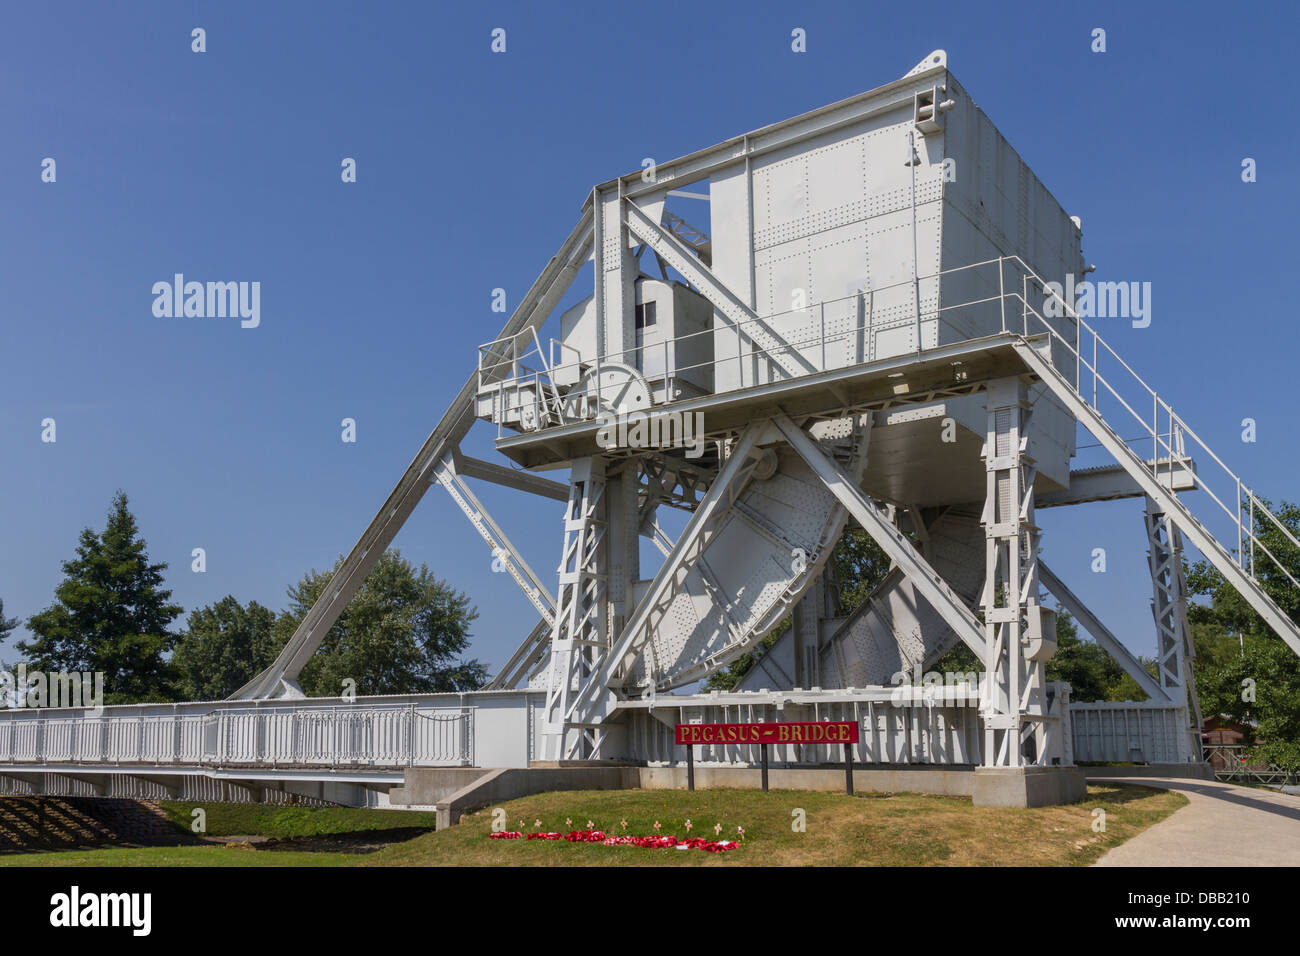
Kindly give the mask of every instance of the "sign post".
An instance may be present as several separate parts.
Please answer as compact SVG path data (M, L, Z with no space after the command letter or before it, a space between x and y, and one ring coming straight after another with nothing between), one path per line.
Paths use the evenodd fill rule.
M688 790L694 790L694 773L693 750L695 745L720 744L757 744L760 748L761 785L764 792L768 791L769 778L768 765L768 745L786 743L832 746L843 743L846 780L846 794L853 795L853 768L852 745L859 742L859 727L856 721L827 721L823 722L787 722L703 724L675 724L675 744L686 746Z

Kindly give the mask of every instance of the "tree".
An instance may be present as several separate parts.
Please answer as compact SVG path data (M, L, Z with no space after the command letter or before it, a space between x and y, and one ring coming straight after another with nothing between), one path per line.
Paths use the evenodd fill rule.
M422 563L418 571L395 550L386 550L300 674L299 684L308 696L338 697L353 684L358 695L447 692L477 689L487 680L487 668L478 661L459 658L469 645L469 625L478 617L467 596L434 577ZM283 646L332 578L332 574L312 571L288 591L289 608L276 623L276 649Z
M19 618L10 618L6 619L4 615L4 602L0 598L0 643L2 643L19 623Z
M1250 730L1248 742L1256 759L1291 770L1300 769L1300 658L1274 634L1250 634L1243 636L1236 655L1197 669L1197 683L1204 714L1226 714L1244 723Z
M1269 508L1291 535L1300 536L1300 507L1286 500L1275 511L1269 501L1261 500L1262 507L1256 510L1254 521L1255 534L1264 547L1255 549L1254 572L1260 586L1292 621L1300 622L1300 591L1290 579L1300 580L1300 552L1281 529L1264 512ZM1221 632L1233 635L1273 633L1234 587L1230 586L1219 572L1207 560L1200 560L1185 570L1189 594L1209 597L1209 604L1189 606L1189 620L1195 623L1210 623ZM1276 563L1264 553L1265 549L1277 559Z
M176 640L167 628L183 609L169 602L171 591L162 587L166 563L150 563L126 494L120 491L115 495L102 536L87 527L82 531L75 558L62 564L65 578L56 589L56 603L29 619L28 627L36 639L15 645L27 658L28 667L49 672L103 672L106 703L125 703L173 699L173 672L165 656Z
M834 548L831 560L833 567L832 578L838 583L837 594L838 607L843 615L850 615L862 605L870 595L882 582L891 569L892 563L888 555L864 529L854 524L847 527Z
M1046 663L1045 674L1047 681L1066 681L1072 686L1070 701L1089 702L1101 701L1146 700L1147 696L1135 679L1094 641L1080 638L1077 625L1069 613L1062 608L1057 609L1057 651Z
M1290 769L1300 768L1300 660L1210 563L1202 560L1185 568L1189 594L1206 599L1206 603L1189 604L1188 615L1197 654L1194 671L1204 714L1222 714L1254 726L1254 757ZM1300 622L1300 592L1290 579L1300 579L1300 552L1285 533L1259 508L1254 516L1254 530L1263 548L1256 546L1254 568L1257 582L1292 621ZM1262 501L1292 535L1300 535L1300 507L1286 500L1276 509ZM1265 549L1277 560L1269 559Z
M173 661L177 671L180 700L217 700L227 697L272 663L278 652L276 613L251 600L246 608L231 595L213 604L193 611L176 645Z
M0 643L2 643L19 623L19 618L5 618L3 600L0 598ZM8 686L0 698L0 707L7 707L14 706L18 698L17 689L12 686ZM13 674L14 668L0 661L0 670Z

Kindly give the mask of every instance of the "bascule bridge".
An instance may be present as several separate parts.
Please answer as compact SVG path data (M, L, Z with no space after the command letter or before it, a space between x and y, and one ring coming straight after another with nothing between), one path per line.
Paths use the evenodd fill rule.
M1061 295L1086 273L1081 228L1011 147L934 51L898 81L592 188L575 226L495 339L483 345L463 387L273 666L227 701L156 712L110 707L100 721L138 722L140 743L131 758L74 744L57 758L35 746L30 714L0 722L0 772L15 780L108 778L113 772L174 786L170 765L265 792L331 781L374 792L402 786L417 768L638 767L670 772L682 758L673 744L674 723L740 720L857 720L863 733L854 756L863 768L938 766L962 773L977 802L1032 805L1081 797L1080 760L1199 765L1202 756L1181 554L1189 541L1298 654L1300 631L1258 583L1266 563L1300 586L1265 544L1265 525L1300 543ZM536 610L538 621L484 692L343 703L303 700L294 679L411 512L432 486L445 490ZM1039 556L1039 509L1141 499L1153 595L1153 675ZM1056 648L1055 605L1063 606L1148 695L1144 702L1080 704L1044 671ZM536 496L538 514L554 515L558 576L533 570L474 493L477 480ZM852 614L839 607L831 551L848 526L860 526L892 561L888 574ZM899 677L924 672L960 642L982 662L984 679L900 696ZM834 762L830 746L795 743L775 747L777 764L796 768ZM734 692L701 692L701 682L746 652L757 658ZM495 428L496 462L470 457L459 445L477 421ZM702 747L700 766L730 768L754 763L751 746ZM1109 462L1075 469L1077 435L1099 444ZM580 275L590 275L590 294L562 312L559 307ZM146 722L162 727L146 754Z

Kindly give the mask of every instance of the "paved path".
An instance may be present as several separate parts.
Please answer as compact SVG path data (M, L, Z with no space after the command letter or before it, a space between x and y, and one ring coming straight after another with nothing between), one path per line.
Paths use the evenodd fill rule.
M1179 791L1188 797L1190 804L1105 854L1095 866L1300 866L1300 797L1213 781L1167 778L1089 778L1089 782L1112 781Z

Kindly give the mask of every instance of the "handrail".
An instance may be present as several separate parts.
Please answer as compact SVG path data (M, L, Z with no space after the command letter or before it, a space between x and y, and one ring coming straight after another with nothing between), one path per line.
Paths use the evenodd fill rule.
M731 324L724 331L736 335L737 353L690 365L670 367L667 350L705 335L721 341L715 328L688 333L643 348L664 348L664 376L678 379L695 370L720 367L735 360L744 383L746 363L765 362L768 381L788 378L773 357L793 351L820 353L824 369L828 346L850 342L856 363L869 361L867 332L897 325L929 322L951 334L943 344L988 334L962 325L955 313L998 303L1002 332L1026 339L1047 333L1054 346L1064 350L1065 363L1074 379L1063 376L1083 402L1096 411L1117 439L1131 447L1150 441L1151 457L1144 465L1158 480L1190 457L1205 465L1216 464L1223 474L1214 477L1201 466L1193 476L1196 483L1232 523L1238 539L1230 558L1256 582L1256 560L1262 553L1297 590L1300 582L1262 539L1256 518L1281 533L1284 541L1300 551L1300 540L1174 410L1062 296L1018 256L1001 256L878 287L865 286L848 295ZM595 408L578 408L578 416L566 414L564 395L552 384L558 372L577 382L585 365L597 373L607 357L584 357L570 345L562 349L562 359L577 353L577 361L556 365L536 347L543 369L523 365L534 355L532 349L518 350L517 335L480 346L480 382L505 364L515 362L516 375L482 385L502 396L512 389L523 406L533 408L532 430L591 418L602 404L597 379ZM985 283L988 293L921 311L915 290L921 283L996 266L998 275ZM746 330L795 317L806 317L808 332L770 349L760 348ZM1101 413L1102 401L1113 402L1142 426L1142 435L1124 441ZM908 289L907 311L891 305L898 317L886 326L878 325L879 299L888 292ZM843 331L826 335L826 310L839 308L862 319ZM919 334L910 354L920 355L927 351ZM1021 306L1018 323L1007 302ZM1042 311L1033 303L1041 292ZM1059 316L1045 317L1050 305Z
M0 748L0 775L6 766L25 767L69 763L95 765L292 766L303 767L362 766L431 766L466 765L472 758L473 709L452 704L429 711L397 702L356 707L293 705L220 707L203 714L93 714L47 716L39 710L0 709ZM415 732L417 717L429 722L427 731Z
M1076 370L1085 370L1094 378L1091 401L1076 377L1075 392L1097 412L1101 412L1097 386L1102 386L1147 432L1140 440L1152 439L1153 445L1152 473L1159 478L1160 451L1165 449L1171 468L1174 457L1185 457L1186 439L1190 439L1205 455L1193 454L1198 460L1207 458L1218 466L1235 489L1237 500L1235 510L1227 504L1201 470L1195 475L1196 485L1233 521L1239 541L1232 554L1235 564L1257 581L1254 556L1256 548L1270 559L1281 574L1299 590L1300 582L1264 543L1254 529L1254 516L1258 514L1268 519L1292 546L1300 550L1300 541L1242 480L1139 374L1067 303L1018 256L1008 256L1004 260L1018 265L1069 318L1076 322L1079 333L1074 344L1063 336L1026 298L1022 299L1025 316L1033 315L1042 328L1074 356ZM1117 383L1113 383L1100 372L1101 355L1109 355L1152 402L1151 423L1124 398ZM1093 361L1084 359L1083 335L1085 331L1092 340ZM1159 425L1162 414L1169 425L1169 440L1163 438ZM1248 518L1243 518L1243 505Z
M1214 768L1215 777L1222 781L1246 780L1253 783L1286 785L1300 778L1296 770L1281 767L1276 764L1251 764L1247 762L1253 748L1240 744L1204 744L1204 759L1212 765L1216 757L1222 760L1224 768Z

